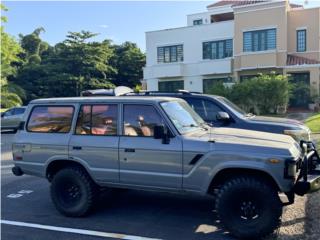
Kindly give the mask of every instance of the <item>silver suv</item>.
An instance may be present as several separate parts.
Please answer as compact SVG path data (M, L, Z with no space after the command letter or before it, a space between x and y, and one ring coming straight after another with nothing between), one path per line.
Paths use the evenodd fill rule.
M184 100L166 97L97 97L86 98L43 99L32 101L29 105L22 123L13 143L13 157L15 164L12 172L16 175L28 174L47 178L51 184L51 197L58 211L67 216L76 217L86 215L92 208L99 195L99 190L103 188L135 188L149 190L196 193L200 195L210 194L215 196L215 208L222 223L234 236L244 238L262 237L272 232L279 226L283 206L293 203L295 194L303 195L320 189L320 159L312 143L304 142L300 146L290 136L236 129L222 128L218 130L207 125ZM279 199L279 192L287 194L288 201L284 202Z

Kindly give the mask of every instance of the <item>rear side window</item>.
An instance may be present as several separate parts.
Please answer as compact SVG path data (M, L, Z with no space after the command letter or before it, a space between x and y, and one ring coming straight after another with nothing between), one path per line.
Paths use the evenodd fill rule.
M74 109L72 106L37 106L33 108L33 109L28 122L27 127L27 131L31 132L48 133L67 133L70 131L72 120Z
M82 105L79 114L77 122L76 130L76 134L81 135L96 135L113 136L117 135L118 115L118 107L115 103L111 105Z

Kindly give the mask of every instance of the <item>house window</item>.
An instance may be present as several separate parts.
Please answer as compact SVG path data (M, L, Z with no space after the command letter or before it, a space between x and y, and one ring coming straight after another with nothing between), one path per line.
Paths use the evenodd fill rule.
M305 52L306 50L306 30L297 30L297 52Z
M176 45L174 46L158 47L157 52L158 63L162 63L177 62L182 62L183 60L183 45Z
M193 25L202 25L203 24L203 20L201 19L196 19L198 20L193 20Z
M276 49L276 29L269 29L265 30L254 31L244 32L243 35L243 51L246 52L252 52L269 50Z
M227 83L232 82L232 78L230 77L220 77L222 78L205 79L203 79L203 93L208 94L212 93L212 88L213 88L215 84L222 83Z
M233 40L231 39L227 39L229 40L216 41L208 42L204 42L203 45L203 59L220 59L230 57L232 57L233 53Z
M184 81L182 80L178 80L180 81L160 81L158 84L158 88L160 92L175 92L179 90L184 89Z

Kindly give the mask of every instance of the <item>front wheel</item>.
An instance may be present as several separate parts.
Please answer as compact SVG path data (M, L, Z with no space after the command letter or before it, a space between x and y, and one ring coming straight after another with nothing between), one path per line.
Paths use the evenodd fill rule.
M219 192L216 201L216 209L222 223L231 234L239 238L250 239L255 239L263 237L270 234L281 225L282 205L277 190L267 182L261 179L250 177L236 177L224 183Z
M51 197L53 202L55 206L59 212L66 216L73 217L80 217L85 215L89 213L93 206L96 200L98 192L98 189L96 185L87 173L87 172L80 168L76 167L69 167L61 170L55 174L52 180L51 187Z

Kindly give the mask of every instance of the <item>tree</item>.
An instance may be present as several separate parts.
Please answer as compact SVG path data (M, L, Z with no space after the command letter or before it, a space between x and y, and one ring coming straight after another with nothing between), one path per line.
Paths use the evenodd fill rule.
M13 37L8 34L4 32L4 27L5 26L1 25L1 84L0 83L1 89L1 107L11 107L22 104L21 98L24 97L24 93L22 89L13 83L8 81L8 79L16 74L16 64L21 61L18 55L22 53L22 49L17 41ZM1 24L2 24L8 20L5 16L1 16ZM1 10L8 11L2 3L1 6Z
M143 77L143 73L142 69L145 65L145 56L137 46L135 43L127 42L120 45L114 45L115 54L112 60L112 64L117 70L117 74L113 77L115 77L115 84L119 86L120 85L131 87L135 87L136 85L140 85L140 81Z
M111 83L111 76L115 73L115 69L108 63L113 54L113 50L108 42L91 42L90 39L97 35L88 31L76 32L69 32L65 41L57 44L53 47L47 45L45 48L45 43L41 40L39 34L43 31L40 27L32 33L21 38L21 42L26 52L26 62L20 69L16 81L19 84L27 91L27 100L42 97L47 97L78 96L80 92L86 89L105 88L110 88L115 86Z

